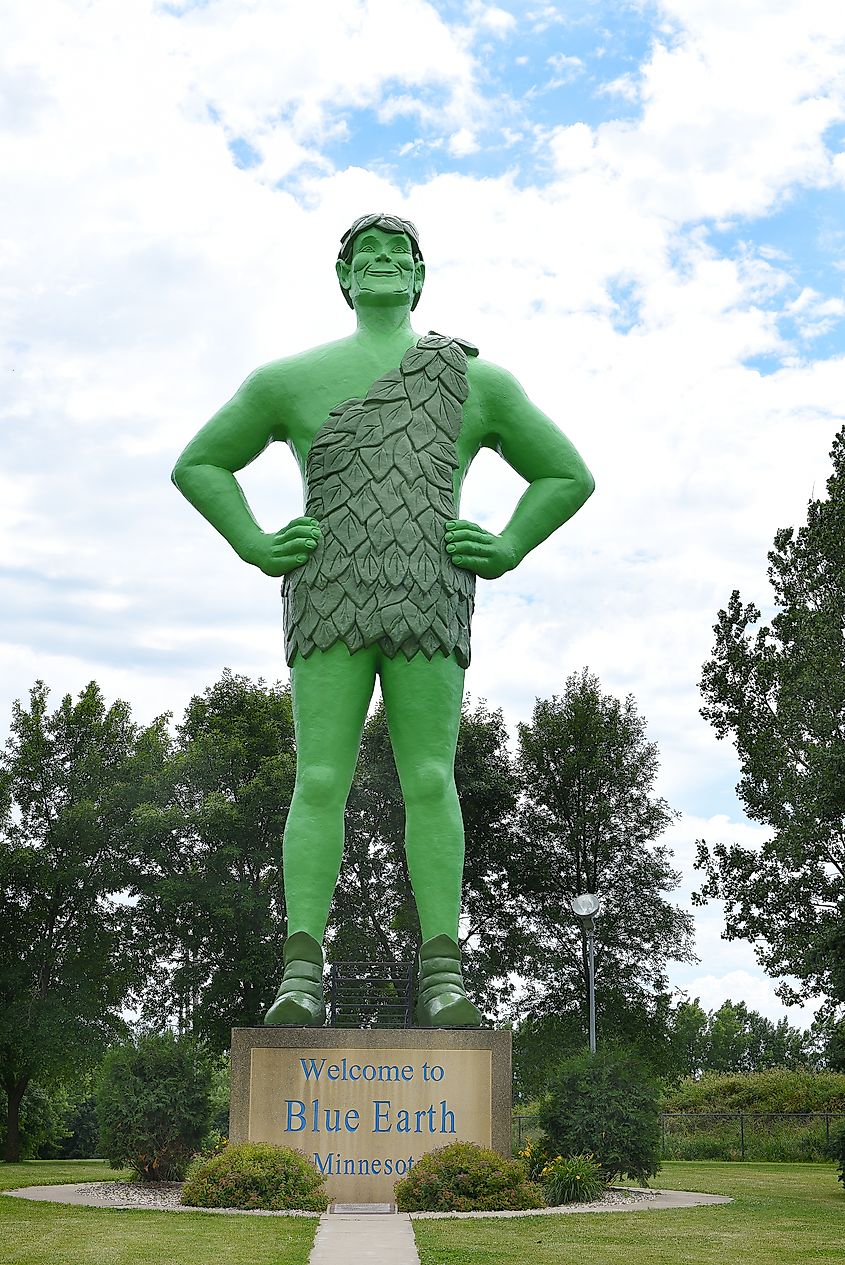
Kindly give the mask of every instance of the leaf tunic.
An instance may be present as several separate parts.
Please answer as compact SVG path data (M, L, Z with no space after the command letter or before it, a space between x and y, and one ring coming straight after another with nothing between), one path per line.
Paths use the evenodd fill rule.
M467 668L470 658L470 623L474 603L475 575L454 565L445 547L445 523L456 516L454 477L458 464L456 443L468 394L467 354L478 354L472 345L432 333L422 337L405 353L400 366L375 381L364 399L350 399L334 408L313 441L306 463L306 514L320 522L321 539L306 563L284 576L282 587L287 663L343 641L351 653L377 644L387 656L443 653Z

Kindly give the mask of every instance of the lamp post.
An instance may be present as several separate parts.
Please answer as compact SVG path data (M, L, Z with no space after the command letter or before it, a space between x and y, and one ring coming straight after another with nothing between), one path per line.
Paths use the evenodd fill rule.
M591 1054L596 1053L595 996L594 926L594 920L600 910L600 900L595 894L585 893L572 898L570 905L572 912L578 919L587 938L588 954L589 1018L589 1046Z

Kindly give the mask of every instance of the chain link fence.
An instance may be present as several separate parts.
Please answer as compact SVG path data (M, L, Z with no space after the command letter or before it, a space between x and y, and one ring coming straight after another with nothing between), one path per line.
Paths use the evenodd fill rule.
M661 1114L661 1142L662 1158L668 1160L748 1160L782 1162L817 1162L829 1159L831 1138L840 1127L845 1127L845 1112L740 1112L669 1112ZM529 1138L537 1138L541 1132L537 1115L514 1114L513 1119L513 1145L518 1151Z

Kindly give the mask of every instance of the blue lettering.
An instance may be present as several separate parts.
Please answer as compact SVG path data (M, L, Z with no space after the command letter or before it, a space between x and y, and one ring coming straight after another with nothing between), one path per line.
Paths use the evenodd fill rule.
M327 1078L334 1081L338 1079L340 1075L340 1070L337 1065L329 1065L327 1072Z
M307 1060L300 1057L300 1062L307 1082L312 1079L319 1080L326 1062L325 1058L322 1059L318 1067L316 1060L312 1058Z
M373 1133L379 1133L390 1132L392 1127L389 1123L390 1101L377 1100L373 1103L375 1110L375 1119Z
M405 1065L402 1069L401 1075L404 1081L411 1081L413 1078L413 1067L409 1065Z
M301 1132L305 1127L305 1104L299 1100L287 1100L287 1117L286 1132ZM294 1116L297 1122L294 1128Z
M359 1112L355 1109L350 1109L345 1113L344 1122L346 1131L353 1132L357 1131L359 1124Z
M314 1153L314 1162L321 1173L331 1175L333 1172L333 1155L328 1155L324 1162L318 1153Z
M441 1108L441 1123L440 1132L453 1134L456 1132L455 1127L455 1119L454 1112L447 1110L447 1105L446 1100L441 1100L440 1106Z

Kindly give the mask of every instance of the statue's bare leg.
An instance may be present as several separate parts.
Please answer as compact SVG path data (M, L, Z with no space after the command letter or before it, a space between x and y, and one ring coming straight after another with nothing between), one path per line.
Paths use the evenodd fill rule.
M430 661L420 651L409 660L402 655L380 661L381 686L393 750L405 804L406 820L405 846L410 879L413 888L424 942L442 934L457 940L464 852L463 822L454 779L454 763L463 694L464 671L453 657L436 653Z
M416 1017L420 1026L478 1026L482 1017L465 994L461 975L458 933L464 853L463 821L454 778L454 762L462 704L464 672L453 656L436 653L429 662L421 652L407 660L401 655L380 661L381 684L395 760L405 802L406 820L405 844L409 872L421 925L420 977Z
M344 835L344 810L358 757L363 726L375 681L378 651L374 648L351 653L340 642L324 652L315 650L305 659L298 655L291 668L293 714L297 745L297 768L295 788L285 828L283 856L288 935L284 947L284 972L278 994L264 1021L272 1025L320 1025L326 1020L322 984L323 959L322 940L342 859Z
M352 653L340 642L324 652L315 649L306 660L297 655L291 670L293 712L297 750L297 767L295 788L285 827L283 859L288 935L303 931L321 943L342 859L344 834L344 811L358 758L364 721L375 684L378 650L371 648Z

